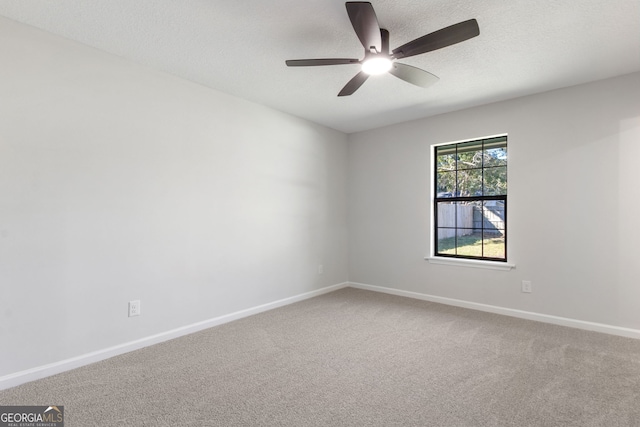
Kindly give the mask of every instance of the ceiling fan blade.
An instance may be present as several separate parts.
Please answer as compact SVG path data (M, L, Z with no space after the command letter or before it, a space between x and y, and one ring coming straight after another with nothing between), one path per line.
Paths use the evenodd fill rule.
M360 62L358 59L342 58L328 58L324 59L308 59L290 60L286 60L286 65L291 67L300 66L320 66L329 65L352 64L356 64Z
M370 2L346 2L346 7L348 15L355 31L366 51L369 52L372 47L378 52L382 52L382 43L380 29L375 12Z
M440 78L422 69L400 63L395 63L395 61L389 73L409 83L425 88L437 82Z
M339 97L344 96L348 96L354 93L368 78L370 75L361 71L348 82L343 88L338 95Z
M479 35L479 28L476 19L471 19L450 26L421 37L405 44L393 50L393 57L397 59L413 56L442 48L464 41Z

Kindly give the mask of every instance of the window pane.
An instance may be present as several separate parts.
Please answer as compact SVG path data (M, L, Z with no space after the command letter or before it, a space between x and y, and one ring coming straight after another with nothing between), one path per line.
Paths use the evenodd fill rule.
M457 150L458 154L458 158L457 167L458 169L481 168L483 164L482 157L482 141L472 141L470 142L458 144Z
M475 233L473 229L459 229L460 235L457 240L457 255L466 256L478 257L482 257L483 246L482 243L482 233Z
M466 202L437 202L437 211L438 227L452 227L474 229L474 211L477 209L474 204Z
M456 253L456 248L455 246L456 242L455 229L444 229L438 228L438 239L437 244L436 253L440 254L455 255Z
M507 152L506 147L484 149L484 167L501 166L506 166L507 162Z
M437 172L437 192L436 197L454 197L456 193L456 171L450 172Z
M499 201L486 201L482 210L483 222L482 227L485 233L490 232L497 234L503 234L505 229L504 216L504 204Z
M457 178L457 187L458 195L463 197L482 196L482 169L467 169L458 171Z
M504 259L506 258L505 247L505 240L504 236L498 234L490 233L485 233L484 237L483 250L484 253L483 256L486 257Z
M450 171L456 169L456 165L455 152L454 153L444 154L437 154L437 170L440 171L446 171L444 170Z
M472 227L475 233L482 234L482 223L483 219L482 212L482 201L475 201L470 203L470 206L472 206Z
M444 146L436 147L436 166L438 171L442 171L447 170L451 171L456 169L456 149L455 145L453 146Z
M451 202L437 202L437 213L438 223L439 227L456 227L456 204ZM438 236L440 237L444 235L439 233ZM450 237L447 233L447 237Z
M507 166L499 166L501 167L484 168L484 195L507 195Z
M446 229L438 228L438 242L437 253L442 254L468 256L478 257L482 256L482 252L483 248L482 243L482 234L474 233L474 229L456 229Z
M457 212L457 228L462 229L473 229L473 216L474 208L473 204L466 202L456 202ZM470 232L464 234L470 234Z

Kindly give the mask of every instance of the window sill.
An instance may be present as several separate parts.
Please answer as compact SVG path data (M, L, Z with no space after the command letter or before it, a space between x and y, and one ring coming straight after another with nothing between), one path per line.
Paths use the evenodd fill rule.
M449 265L465 267L488 269L506 271L508 271L516 267L515 264L511 264L502 262L461 259L457 258L439 257L425 257L425 260L432 264Z

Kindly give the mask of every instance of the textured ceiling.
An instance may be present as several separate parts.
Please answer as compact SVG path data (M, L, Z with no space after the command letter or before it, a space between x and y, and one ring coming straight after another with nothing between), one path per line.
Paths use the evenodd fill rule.
M347 16L343 0L189 0L171 1L147 0L0 0L0 15L19 21L210 87L349 133L478 105L628 73L640 70L640 0L493 0L473 1L451 0L372 0L380 25L391 32L391 49L423 35L464 20L475 18L479 22L480 36L456 45L400 61L426 70L440 77L440 81L427 89L416 87L389 75L371 77L353 96L337 98L337 92L360 70L358 65L287 68L285 59L336 57L363 57L363 50Z

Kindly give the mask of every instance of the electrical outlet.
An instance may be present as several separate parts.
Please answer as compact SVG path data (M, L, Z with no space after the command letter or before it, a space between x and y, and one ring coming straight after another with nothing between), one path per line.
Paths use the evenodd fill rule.
M323 274L323 265L318 265L318 274Z
M523 280L522 283L522 292L527 293L531 293L532 291L532 282L530 281Z
M140 316L141 314L141 304L140 300L129 301L129 317Z

